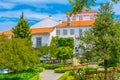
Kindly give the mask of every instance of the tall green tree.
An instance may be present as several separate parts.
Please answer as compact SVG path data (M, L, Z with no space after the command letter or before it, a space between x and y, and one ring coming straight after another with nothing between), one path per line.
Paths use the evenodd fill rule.
M30 27L28 23L24 18L24 16L23 11L19 21L15 27L15 28L12 29L13 33L13 37L16 38L23 38L21 39L26 38L30 40L32 35L31 34Z
M114 20L114 16L113 18L114 13L112 9L112 5L108 3L104 4L101 4L101 6L99 10L100 14L97 15L97 18L93 27L90 32L88 32L81 37L81 41L82 40L85 46L86 43L90 45L88 46L91 52L91 55L94 57L104 60L105 77L105 80L107 79L107 72L108 64L112 62L111 61L115 63L112 65L117 65L118 62L120 62L120 58L117 56L120 56L120 23L116 22L115 24Z

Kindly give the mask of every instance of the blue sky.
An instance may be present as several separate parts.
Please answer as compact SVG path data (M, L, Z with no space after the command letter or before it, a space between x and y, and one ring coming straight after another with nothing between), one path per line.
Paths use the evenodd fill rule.
M53 19L58 20L65 20L65 12L72 9L72 8L68 2L68 0L0 0L0 32L5 31L11 29L13 28L11 27L15 27L15 26L19 20L19 19L20 16L23 10L25 18L29 23L31 25L32 25L49 16L50 15L52 15ZM116 12L116 15L120 16L120 3L119 3L115 5L114 6L114 12ZM103 2L108 1L110 0L97 0L96 4L95 5L95 6L90 7L94 10L98 10L99 6L99 3L105 1Z

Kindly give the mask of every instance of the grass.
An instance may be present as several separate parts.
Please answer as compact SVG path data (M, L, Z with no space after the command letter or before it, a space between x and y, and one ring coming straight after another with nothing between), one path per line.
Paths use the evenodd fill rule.
M0 80L30 80L39 73L35 72L37 71L30 70L28 71L23 71L15 73L1 74L0 75Z

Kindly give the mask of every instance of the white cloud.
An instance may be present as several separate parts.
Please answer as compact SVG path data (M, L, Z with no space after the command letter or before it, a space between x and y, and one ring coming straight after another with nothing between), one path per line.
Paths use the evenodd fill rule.
M15 5L16 4L5 2L0 2L0 8L10 9L14 7Z
M19 11L15 10L17 11L10 11L0 12L0 17L4 17L13 18L19 18L22 12L23 11L24 13L25 18L28 19L34 19L38 20L48 17L50 15L54 16L52 17L58 20L60 19L63 20L65 16L65 14L61 13L55 14L53 15L49 13L43 13L35 12L30 10L26 10Z
M12 1L7 0L10 2L20 3L24 4L28 4L33 3L31 4L36 3L40 4L53 3L64 4L68 4L68 0L22 0L24 1L18 0L10 0ZM38 4L38 6L39 6L39 5Z

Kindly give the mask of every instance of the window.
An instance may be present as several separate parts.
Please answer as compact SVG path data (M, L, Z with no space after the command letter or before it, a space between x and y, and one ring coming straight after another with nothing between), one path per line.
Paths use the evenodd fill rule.
M41 37L37 37L36 40L36 46L38 49L41 45Z
M60 30L56 30L56 35L60 35Z
M76 20L76 16L72 16L72 20Z
M67 35L67 30L65 28L63 31L63 35Z
M91 20L94 20L95 18L92 14L90 17Z
M79 35L82 35L82 29L79 29Z
M82 16L83 15L79 16L79 20L82 20L83 19Z
M70 29L70 35L74 35L74 29Z
M88 17L90 15L85 15L83 16Z

